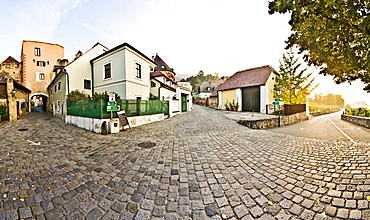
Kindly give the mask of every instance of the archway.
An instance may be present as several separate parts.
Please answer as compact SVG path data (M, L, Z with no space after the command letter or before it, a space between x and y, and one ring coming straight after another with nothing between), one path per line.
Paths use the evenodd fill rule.
M29 101L30 111L34 111L45 112L47 107L48 101L48 95L47 95L43 93L35 93L30 96Z

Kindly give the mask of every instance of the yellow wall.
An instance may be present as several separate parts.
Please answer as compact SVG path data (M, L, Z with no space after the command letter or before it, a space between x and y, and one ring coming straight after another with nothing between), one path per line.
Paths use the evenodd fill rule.
M231 90L221 91L222 102L222 106L223 106L227 103L229 103L233 101L234 99L236 103L237 98L236 95L236 89L233 90Z
M272 103L274 100L273 92L274 90L274 85L276 84L276 80L277 74L276 75L273 71L270 75L266 84L267 88L267 104L272 104Z

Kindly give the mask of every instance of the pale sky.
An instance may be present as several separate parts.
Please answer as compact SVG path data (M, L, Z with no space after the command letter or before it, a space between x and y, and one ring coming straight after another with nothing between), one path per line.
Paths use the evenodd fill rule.
M270 65L277 70L279 69L279 60L284 52L285 42L290 34L289 15L268 15L268 0L114 0L6 0L0 0L0 24L1 28L0 37L1 46L0 53L0 62L11 56L20 61L21 44L23 40L31 40L59 44L65 48L65 58L72 60L79 49L84 53L98 41L109 49L126 42L149 57L153 56L157 53L171 67L180 75L196 75L200 69L209 74L216 72L221 76L229 76L240 70L266 65ZM321 84L314 92L326 94L328 93L339 94L349 103L363 100L370 104L370 95L362 91L363 85L359 83L336 85L332 82L331 77L318 76L317 82Z

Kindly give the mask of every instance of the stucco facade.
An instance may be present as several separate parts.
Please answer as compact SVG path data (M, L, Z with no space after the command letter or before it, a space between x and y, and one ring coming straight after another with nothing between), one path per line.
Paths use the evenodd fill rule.
M234 90L230 90L220 91L222 99L221 99L222 101L220 102L221 106L223 106L227 103L229 103L233 101L234 99L235 103L237 101L236 94L237 94L236 89L232 89Z
M127 43L124 43L91 60L91 62L93 73L93 92L101 93L106 92L108 93L113 92L117 93L122 99L137 99L148 100L150 93L150 71L155 64L153 61Z
M31 90L30 98L33 96L38 95L48 97L48 93L47 88L52 81L54 77L53 70L55 64L56 66L58 59L64 59L64 48L57 44L46 43L42 42L30 41L23 41L22 46L21 57L23 65L22 70L23 85Z
M99 43L97 43L89 50L83 54L76 56L75 60L68 64L65 68L69 75L69 87L70 91L77 90L82 91L91 96L92 94L92 76L91 69L90 60L102 54L109 49Z
M47 111L51 113L55 116L64 121L67 114L67 108L66 97L68 93L68 76L63 68L55 71L58 71L58 73L49 86L48 85L49 100L47 104Z

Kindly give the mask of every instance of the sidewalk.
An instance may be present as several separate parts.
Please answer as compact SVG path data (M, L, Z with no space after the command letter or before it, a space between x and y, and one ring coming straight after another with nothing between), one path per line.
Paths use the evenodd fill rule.
M237 122L241 120L250 121L262 120L278 118L276 115L269 115L260 113L252 112L244 112L226 111L220 111L225 117L231 120L237 121Z

